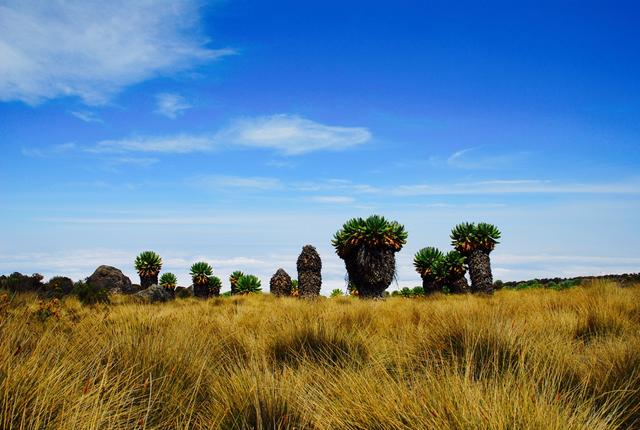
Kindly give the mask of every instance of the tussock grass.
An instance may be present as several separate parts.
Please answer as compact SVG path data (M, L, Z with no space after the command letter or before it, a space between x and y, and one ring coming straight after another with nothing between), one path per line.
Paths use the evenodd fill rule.
M423 299L392 298L385 301L362 301L343 297L310 301L262 296L208 300L186 299L158 305L137 304L129 297L115 297L110 305L81 306L75 298L67 297L51 312L45 312L35 296L0 297L0 429L250 429L574 429L640 428L640 286L622 288L612 283L598 282L565 291L536 290L498 291L493 298L437 295Z

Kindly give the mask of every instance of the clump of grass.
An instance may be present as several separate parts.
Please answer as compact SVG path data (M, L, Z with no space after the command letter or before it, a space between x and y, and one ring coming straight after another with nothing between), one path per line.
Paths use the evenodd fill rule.
M294 329L275 338L269 349L270 354L276 364L283 365L296 366L305 362L309 362L320 365L343 367L349 365L357 366L363 364L368 356L367 349L363 342L352 336L347 336L341 331L328 328L322 325L311 325Z
M400 297L379 301L361 301L346 297L311 302L257 295L205 301L189 298L154 306L135 303L129 296L113 296L111 303L84 307L75 295L64 297L55 307L56 317L34 318L41 308L35 293L0 296L0 429L173 429L177 428L282 429L407 429L411 428L470 429L542 428L547 429L632 429L640 426L640 332L636 329L640 312L640 286L622 288L609 282L558 291L534 288L523 291L501 289L491 298L437 295L427 300L406 300Z

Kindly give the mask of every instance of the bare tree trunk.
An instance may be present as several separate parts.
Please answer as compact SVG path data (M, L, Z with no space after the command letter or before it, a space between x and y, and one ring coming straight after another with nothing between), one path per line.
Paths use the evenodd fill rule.
M480 293L493 294L493 281L489 254L481 250L474 250L469 257L469 272L471 279L471 291L474 293Z

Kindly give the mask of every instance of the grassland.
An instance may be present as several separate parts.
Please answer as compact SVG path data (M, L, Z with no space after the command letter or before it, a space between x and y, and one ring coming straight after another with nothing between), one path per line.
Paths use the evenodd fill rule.
M363 301L349 298L323 299L312 302L266 296L177 300L168 304L148 305L134 303L130 297L117 297L111 305L83 306L71 296L48 308L39 305L36 296L20 295L0 303L0 429L160 429L213 428L408 429L593 429L638 428L640 416L640 286L623 288L611 283L598 282L564 291L534 290L497 292L493 298L437 295L427 299L390 298L384 301Z

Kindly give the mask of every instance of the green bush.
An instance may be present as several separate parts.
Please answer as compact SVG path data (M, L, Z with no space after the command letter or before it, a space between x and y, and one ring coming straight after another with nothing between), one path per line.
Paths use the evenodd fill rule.
M85 305L91 305L99 303L109 303L110 301L107 290L103 288L98 288L88 283L83 281L78 281L74 286L72 293L77 296L81 303Z
M338 289L333 289L330 294L330 297L334 298L335 297L340 297L344 295L342 290Z

